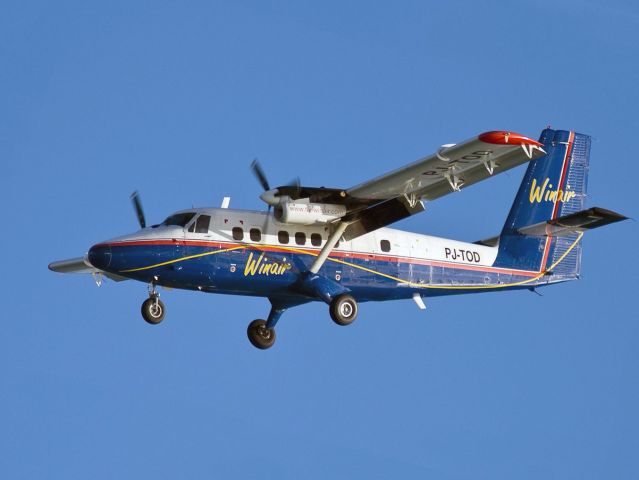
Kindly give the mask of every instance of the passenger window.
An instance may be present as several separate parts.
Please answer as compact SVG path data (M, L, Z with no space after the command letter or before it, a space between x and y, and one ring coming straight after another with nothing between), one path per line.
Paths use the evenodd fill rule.
M391 250L391 246L389 241L387 240L381 240L380 243L380 247L383 252L388 252Z
M252 228L249 233L250 235L250 239L255 242L259 242L261 239L261 231L257 228Z
M194 232L195 228L195 222L191 224L188 229L188 232Z
M321 246L322 239L321 235L317 233L313 233L310 238L311 240L311 244L314 246Z
M244 233L242 228L240 227L235 227L232 229L232 233L233 239L240 241L243 240L244 236Z
M284 244L288 244L289 242L289 233L286 231L278 231L278 239L279 243Z
M301 232L296 232L295 235L295 241L297 245L305 245L306 241L306 237L305 233Z
M210 224L211 217L208 215L200 215L197 219L195 223L195 232L198 233L208 233ZM191 231L190 228L189 231Z

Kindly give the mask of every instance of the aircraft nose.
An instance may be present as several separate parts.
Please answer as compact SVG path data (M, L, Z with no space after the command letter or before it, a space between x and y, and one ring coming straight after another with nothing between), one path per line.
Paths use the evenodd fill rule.
M110 246L103 244L98 244L91 247L88 253L88 259L91 264L96 268L102 270L107 270L111 262L112 257L111 252Z

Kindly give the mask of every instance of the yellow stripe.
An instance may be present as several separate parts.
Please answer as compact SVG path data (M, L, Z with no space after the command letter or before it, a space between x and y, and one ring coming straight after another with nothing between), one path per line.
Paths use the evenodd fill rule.
M537 280L556 268L574 248L579 242L583 236L583 232L579 232L577 238L560 258L547 269L535 276L521 281L504 284L480 285L434 285L415 283L358 265L334 258L328 258L329 261L345 265L383 277L414 288L437 289L489 289L513 287L527 284ZM184 257L144 267L120 271L120 273L127 273L141 271L176 263L196 258L248 248L253 248L257 250L266 250L257 245L242 245L240 246L203 253ZM277 246L278 249L300 254L305 254L311 256L317 256L318 254L312 251L298 249L294 247Z
M246 248L245 246L239 246L226 249L216 250L211 252L207 252L199 254L187 256L172 260L148 266L125 270L120 271L119 273L127 273L147 270L158 267L176 263L192 259L231 251Z

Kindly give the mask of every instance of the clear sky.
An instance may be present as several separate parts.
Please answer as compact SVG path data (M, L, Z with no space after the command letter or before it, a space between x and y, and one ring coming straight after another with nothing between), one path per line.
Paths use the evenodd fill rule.
M639 57L639 7L632 1L540 1L266 2L242 0L219 2L170 2L4 1L0 9L0 199L3 204L0 359L0 478L256 478L627 479L639 477L639 347L637 222L629 221L592 232L585 237L581 281L543 289L543 296L514 292L432 299L424 313L409 301L361 305L358 321L346 329L332 324L326 305L316 303L288 311L278 325L278 342L269 352L256 351L245 338L247 322L267 315L267 300L177 291L162 292L168 311L164 324L151 328L139 316L147 285L131 282L96 287L90 277L56 275L45 268L50 261L82 255L95 242L137 229L128 196L138 188L150 223L184 207L218 205L226 194L237 208L264 208L248 164L258 156L274 185L299 175L305 185L347 187L487 130L508 129L536 137L546 125L593 134L588 205L614 209L636 218ZM472 241L498 233L524 172L518 169L427 205L427 212L398 224L399 228Z

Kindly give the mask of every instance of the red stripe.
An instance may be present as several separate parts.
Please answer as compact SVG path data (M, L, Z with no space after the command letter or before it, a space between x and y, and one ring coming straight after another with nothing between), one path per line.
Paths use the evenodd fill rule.
M563 190L564 184L565 183L567 170L570 162L568 160L570 157L573 145L574 139L574 132L570 132L568 143L566 150L566 155L565 157L559 184L559 190ZM559 200L559 196L558 194L554 207L553 212L552 219L555 219L561 202Z
M558 190L563 190L563 186L566 178L566 173L570 162L569 161L574 140L574 132L570 132L565 154L562 166L562 170L559 183ZM542 260L540 272L544 271L546 267L549 253L553 237L547 237ZM553 211L551 217L553 220L556 218L560 203L558 194L553 207Z

